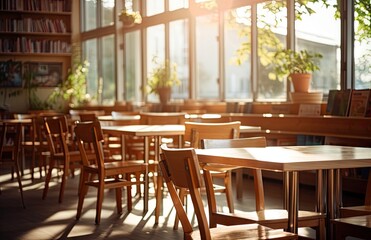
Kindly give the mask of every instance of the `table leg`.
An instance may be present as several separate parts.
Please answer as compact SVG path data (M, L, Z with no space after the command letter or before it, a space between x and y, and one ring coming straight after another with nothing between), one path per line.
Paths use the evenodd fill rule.
M322 170L317 170L316 189L316 195L317 199L316 204L316 211L321 213L325 213L325 201L323 193L325 191L324 186L324 171Z
M329 169L327 173L327 189L328 187L327 194L327 207L326 230L327 228L326 234L327 239L331 239L332 235L332 231L331 220L335 218L335 204L334 202L336 198L334 195L335 191L334 190L334 171L333 169Z
M296 171L292 171L294 172L289 172L289 199L288 220L288 230L289 232L298 233L298 198L299 200L298 193L299 195L298 186L298 172Z
M144 213L147 213L148 209L149 191L149 184L148 169L148 165L147 167L144 176L144 210L143 208ZM149 138L150 137L146 136L144 138L144 162L148 164L149 162L149 149L150 147Z
M342 180L341 171L340 169L336 169L335 172L335 183L334 181L335 187L335 195L336 199L335 206L335 216L333 217L337 218L340 217L340 207L344 206L343 205L342 198Z
M287 210L289 209L289 188L290 190L289 181L290 177L289 176L289 172L283 172L283 191L284 189L283 196L283 208Z

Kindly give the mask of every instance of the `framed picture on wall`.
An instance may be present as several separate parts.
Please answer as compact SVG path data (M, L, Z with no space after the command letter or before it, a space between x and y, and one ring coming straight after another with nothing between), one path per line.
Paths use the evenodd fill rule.
M55 87L59 85L62 81L62 63L40 62L28 62L24 64L25 66L25 74L31 78L29 83L33 86L38 87Z
M8 87L13 88L18 88L23 87L22 76L22 62L9 60L10 61L0 61L0 88L4 88Z

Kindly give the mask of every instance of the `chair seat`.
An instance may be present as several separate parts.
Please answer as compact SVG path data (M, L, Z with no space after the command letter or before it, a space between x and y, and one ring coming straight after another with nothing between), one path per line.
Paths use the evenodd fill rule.
M287 226L288 218L288 211L283 209L264 209L266 210L248 212L238 213L214 213L213 216L217 223L225 225L236 224L236 223L241 224L256 223L273 228L273 229L284 228ZM305 211L301 210L298 213L298 227L315 227L319 225L317 221L325 221L326 214L309 211ZM233 222L230 222L229 218L233 219ZM302 223L305 222L305 224Z
M132 160L134 161L123 161L105 162L104 165L105 171L115 171L115 169L119 169L123 168L128 169L126 168L131 167L136 171L145 170L146 166L141 160L136 161ZM98 171L98 166L95 164L91 164L93 165L85 166L83 168L91 171Z
M280 230L275 230L256 224L250 224L248 225L240 225L224 227L225 226L219 226L215 228L210 229L212 239L270 239L298 239L297 235L287 232ZM197 240L201 239L199 231L194 231L191 235L193 240ZM226 238L226 230L229 232Z

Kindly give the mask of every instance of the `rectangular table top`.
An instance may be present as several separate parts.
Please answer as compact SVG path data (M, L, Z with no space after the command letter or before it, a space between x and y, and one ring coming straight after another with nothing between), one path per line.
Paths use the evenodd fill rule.
M102 130L106 133L114 135L119 135L123 134L137 136L166 136L179 135L183 135L185 131L185 125L128 125L126 126L102 126ZM245 132L260 131L260 127L252 126L241 126L240 131L241 133Z
M216 163L240 166L242 167L253 168L275 171L299 171L314 170L335 169L348 168L371 167L371 148L355 147L328 145L313 145L311 146L277 146L262 148L234 148L212 149L196 149L199 161L206 163Z

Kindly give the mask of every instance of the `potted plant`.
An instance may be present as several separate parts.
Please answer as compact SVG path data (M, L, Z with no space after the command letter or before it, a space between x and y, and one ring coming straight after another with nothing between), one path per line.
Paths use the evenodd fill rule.
M148 93L153 93L159 96L160 102L163 104L169 100L171 96L171 90L172 86L176 85L180 85L181 81L178 77L177 70L177 66L175 63L171 63L169 60L165 60L163 63L159 63L158 59L156 56L153 60L155 66L152 70L147 82L148 86Z
M277 51L274 55L274 59L273 61L274 67L274 73L270 74L270 78L277 79L282 79L288 76L293 84L295 92L308 92L313 72L319 70L319 59L322 58L322 55L318 53L310 53L306 50L294 51L290 49L285 49Z
M132 11L124 9L123 9L119 15L119 20L124 23L122 24L126 27L130 27L134 25L135 24L139 24L142 22L142 18L139 12L137 11Z
M50 103L56 104L60 98L68 103L70 107L75 107L85 103L85 102L89 96L86 92L86 84L89 65L88 61L85 61L81 63L79 62L74 64L73 68L69 69L67 77L53 92L49 97Z

